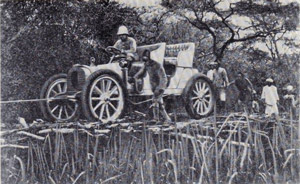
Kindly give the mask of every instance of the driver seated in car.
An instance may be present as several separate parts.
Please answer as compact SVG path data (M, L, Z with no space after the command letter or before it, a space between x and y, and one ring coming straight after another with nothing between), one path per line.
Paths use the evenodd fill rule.
M131 63L136 60L138 60L138 56L136 52L137 46L135 39L131 37L129 37L129 33L127 27L123 26L120 26L118 30L117 34L119 38L115 44L114 43L114 47L118 49L124 54L126 54L126 61L128 62L128 66L131 66Z

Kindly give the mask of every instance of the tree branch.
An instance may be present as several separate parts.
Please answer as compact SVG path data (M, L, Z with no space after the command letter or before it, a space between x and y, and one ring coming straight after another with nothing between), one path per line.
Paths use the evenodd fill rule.
M213 30L204 22L203 21L203 11L202 14L201 18L198 16L197 11L193 8L191 8L195 16L197 21L201 26L201 27L194 23L189 19L185 16L188 21L197 28L201 30L205 30L208 31L211 36L212 36L213 40L213 51L216 55L217 53L217 43L216 36Z

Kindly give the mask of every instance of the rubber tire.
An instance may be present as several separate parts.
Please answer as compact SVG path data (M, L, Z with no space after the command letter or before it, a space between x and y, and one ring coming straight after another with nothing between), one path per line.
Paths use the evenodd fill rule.
M188 82L184 90L183 95L185 106L186 111L191 118L196 119L200 119L209 116L214 110L214 106L216 98L216 93L212 83L206 76L200 75L195 75L197 76L193 76ZM195 113L190 103L191 103L189 97L192 92L193 87L197 80L204 80L210 87L212 91L212 102L213 104L209 112L204 115L202 115Z
M124 116L125 110L127 106L127 101L128 93L123 82L119 76L115 73L109 70L99 70L90 75L86 81L85 85L84 86L81 95L82 111L87 120L92 121L98 121L100 120L95 117L94 117L89 107L89 95L91 87L95 79L96 80L99 76L104 75L108 75L116 80L120 85L123 91L124 105L123 109L122 109L121 113L118 118L120 118Z
M41 91L40 95L40 99L42 99L46 98L46 95L49 88L52 83L57 80L63 78L67 79L67 74L61 73L62 74L57 74L49 78L44 84ZM57 119L50 115L52 114L48 111L47 105L47 102L45 101L40 101L40 107L44 118L49 121L51 122L55 122L58 121ZM68 121L66 122L74 121L78 119L80 114L80 106L78 106L77 111L73 117L65 121Z

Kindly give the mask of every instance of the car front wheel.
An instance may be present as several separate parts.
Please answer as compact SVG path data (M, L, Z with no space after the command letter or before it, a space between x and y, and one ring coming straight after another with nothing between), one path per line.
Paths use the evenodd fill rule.
M122 81L117 77L108 73L96 72L89 77L83 89L82 94L82 104L83 112L87 119L91 121L99 121L104 122L113 121L119 118L123 115L124 111L125 103L125 91L122 85Z

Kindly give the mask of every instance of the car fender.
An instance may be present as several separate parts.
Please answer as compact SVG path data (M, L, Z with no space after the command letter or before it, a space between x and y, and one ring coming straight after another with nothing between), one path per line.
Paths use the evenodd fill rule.
M199 71L198 70L193 68L187 67L188 68L178 67L175 75L173 78L176 79L177 76L177 80L178 80L176 84L176 88L179 89L184 89L184 88L188 82L191 77L194 77L192 76L199 73ZM178 70L178 74L177 72ZM176 81L175 79L174 81Z
M95 66L91 66L78 64L73 65L73 67L77 67L82 69L83 70L84 70L86 77L87 78L93 73L99 70L110 70L116 73L122 78L122 71L120 65L119 67L119 63L110 63L106 64L103 64Z
M91 67L91 70L94 72L100 70L108 70L112 71L117 74L122 78L122 69L119 64L118 62L114 62L114 63L103 64Z

